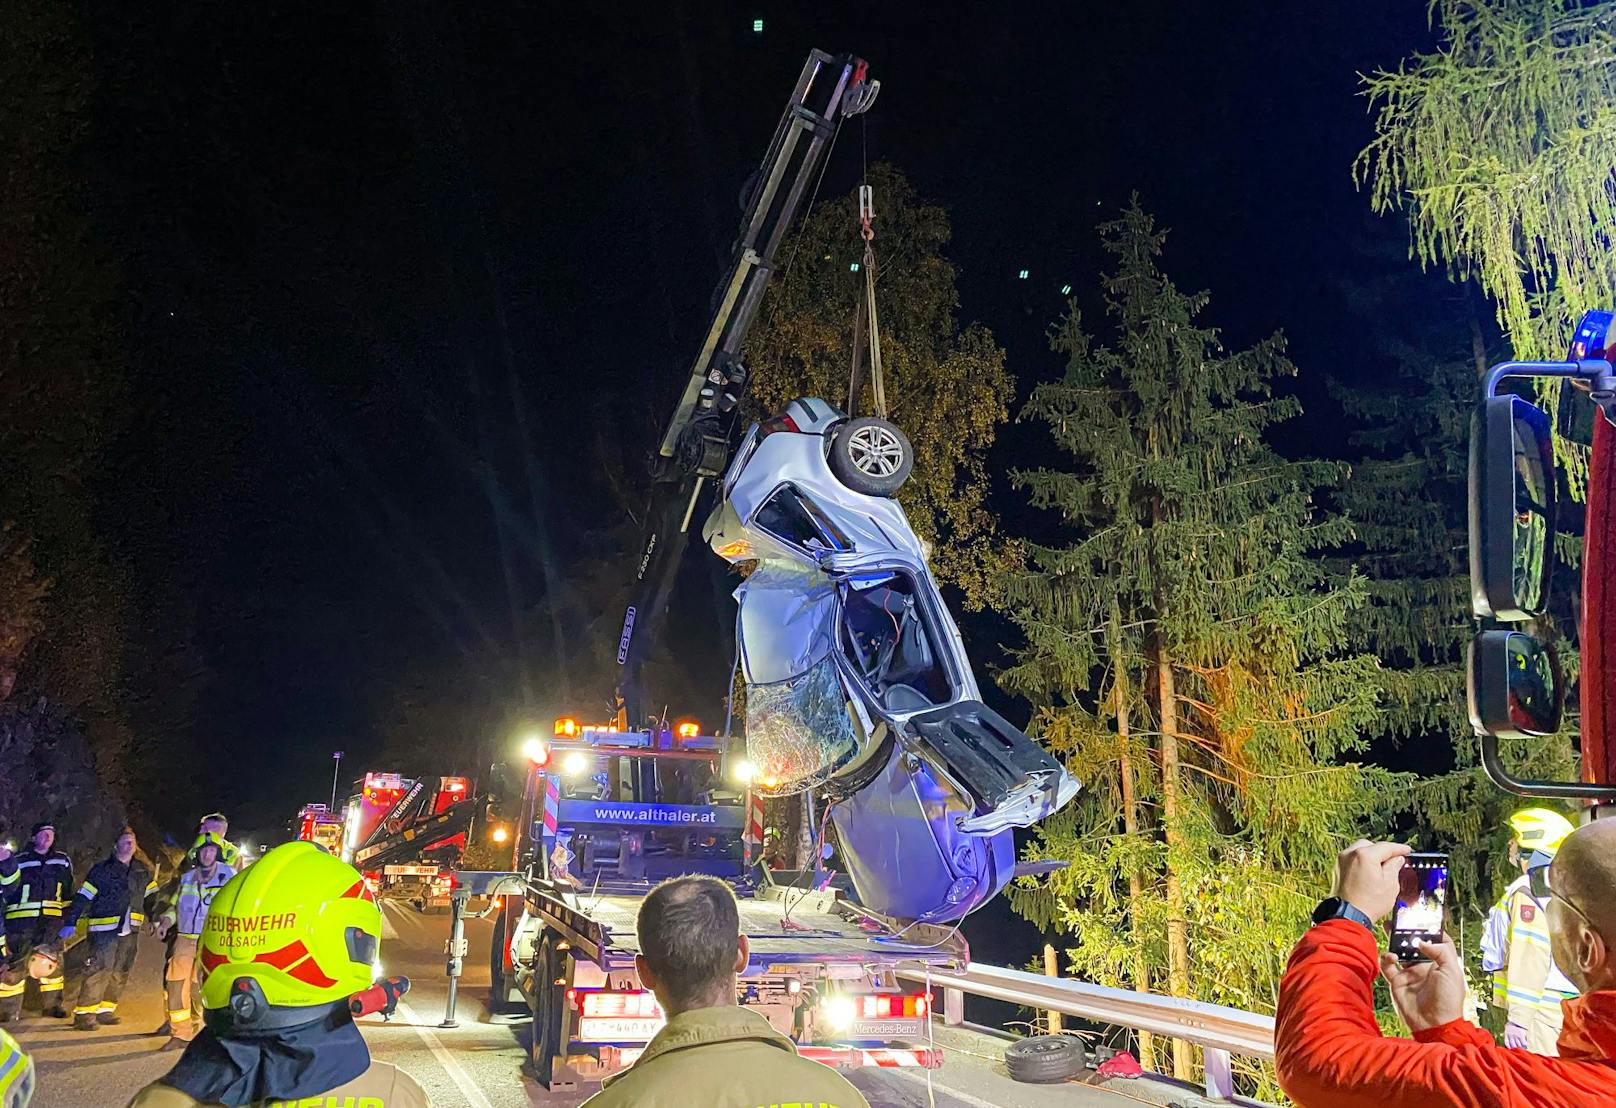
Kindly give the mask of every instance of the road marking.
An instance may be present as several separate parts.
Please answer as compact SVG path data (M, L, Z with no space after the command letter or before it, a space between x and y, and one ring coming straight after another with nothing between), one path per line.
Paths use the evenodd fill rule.
M999 1104L985 1100L951 1086L944 1086L939 1082L935 1082L936 1090L943 1093L948 1097L962 1101L977 1108L1003 1108ZM881 1071L914 1083L924 1089L927 1084L926 1077L904 1068L889 1068Z
M492 1104L467 1072L446 1048L439 1037L423 1023L421 1018L407 1003L400 1001L398 1011L409 1023L459 1089L472 1108L492 1108Z

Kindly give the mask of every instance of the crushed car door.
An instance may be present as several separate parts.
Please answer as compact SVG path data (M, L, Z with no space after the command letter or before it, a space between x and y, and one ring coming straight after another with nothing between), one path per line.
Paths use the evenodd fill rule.
M821 560L838 587L838 646L843 668L851 671L868 708L891 724L946 779L955 783L970 798L972 810L958 823L967 832L992 833L1014 826L1026 826L1057 811L1075 795L1080 785L1048 752L980 700L963 643L925 566L886 552L880 555L834 555Z

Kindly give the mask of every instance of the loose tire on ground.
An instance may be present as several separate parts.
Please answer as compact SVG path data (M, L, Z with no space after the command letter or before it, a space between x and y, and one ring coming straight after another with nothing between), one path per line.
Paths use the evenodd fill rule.
M896 494L910 476L914 462L913 447L901 429L891 422L873 417L858 417L839 427L830 445L828 464L839 481L852 490L866 495L890 497Z
M1062 1081L1078 1075L1086 1068L1087 1054L1085 1044L1075 1036L1059 1035L1042 1035L1019 1040L1006 1047L1004 1057L1009 1076L1014 1080L1031 1083L1050 1083Z

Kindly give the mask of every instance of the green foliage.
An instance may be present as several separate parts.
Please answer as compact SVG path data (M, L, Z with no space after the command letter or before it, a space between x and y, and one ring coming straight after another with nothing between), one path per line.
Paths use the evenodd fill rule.
M1575 322L1585 310L1616 304L1616 263L1609 246L1616 224L1616 183L1609 168L1616 163L1616 3L1579 0L1432 0L1431 12L1446 34L1441 48L1365 78L1366 93L1378 109L1376 138L1357 159L1358 180L1368 182L1376 211L1406 208L1412 225L1412 250L1423 265L1442 265L1458 280L1472 277L1496 302L1498 319L1520 359L1562 358ZM1566 470L1573 498L1581 499L1587 464L1586 449L1557 436L1555 449ZM1559 389L1545 394L1556 405Z
M1616 302L1616 264L1608 245L1616 224L1616 195L1609 168L1616 163L1616 3L1575 0L1435 0L1430 7L1446 35L1441 49L1365 78L1366 91L1378 108L1377 137L1358 159L1359 177L1370 182L1376 210L1407 207L1412 223L1414 249L1422 263L1444 265L1461 278L1473 275L1497 301L1500 321L1521 358L1553 358L1563 353L1571 325L1582 311Z
M1073 935L1067 958L1078 977L1144 989L1163 976L1177 994L1271 1012L1285 956L1329 879L1334 856L1370 813L1390 807L1395 778L1349 760L1363 749L1362 729L1374 714L1376 660L1338 652L1349 622L1368 600L1365 582L1324 559L1352 537L1347 520L1316 503L1316 492L1339 484L1344 469L1329 462L1284 460L1267 445L1264 433L1299 410L1295 399L1274 394L1273 382L1296 372L1278 335L1233 353L1199 319L1208 297L1180 292L1157 267L1164 236L1136 203L1100 231L1114 264L1102 281L1115 344L1099 346L1073 308L1053 331L1053 347L1068 358L1063 378L1036 386L1019 419L1043 425L1070 465L1018 471L1013 479L1035 505L1058 512L1067 542L1030 545L1030 569L1011 586L1012 616L1027 639L1002 682L1040 705L1036 730L1086 784L1078 803L1036 829L1029 854L1068 860L1072 868L1012 887L1011 900L1023 914Z
M943 254L952 232L946 210L923 202L897 169L879 164L868 173L876 204L877 299L889 415L912 440L916 460L913 475L898 496L919 536L934 545L933 569L945 580L960 586L973 607L986 599L988 586L1009 563L984 502L988 488L983 459L1004 419L1013 389L1002 352L985 326L958 324L955 268ZM820 396L841 407L847 404L854 343L855 308L864 290L864 273L849 268L863 257L856 192L819 205L781 247L782 271L775 276L746 348L753 404L771 414L799 396ZM867 399L854 414L870 414Z

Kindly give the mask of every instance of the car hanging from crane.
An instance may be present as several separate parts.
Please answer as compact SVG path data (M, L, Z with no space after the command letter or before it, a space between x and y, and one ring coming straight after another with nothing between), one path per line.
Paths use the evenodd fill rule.
M841 121L869 109L879 89L862 59L813 52L803 69L754 184L713 320L663 438L632 602L625 614L619 647L621 718L633 726L646 718L639 661L660 630L678 563L707 482L716 482L720 493L702 535L720 558L754 566L738 590L737 651L746 688L745 743L755 788L774 796L814 791L830 804L828 816L854 890L864 907L892 918L934 923L959 919L997 894L1015 873L1014 830L1053 814L1074 797L1080 785L1047 751L983 703L963 642L928 567L927 552L895 498L915 464L910 440L885 415L875 314L873 264L866 264L866 296L856 331L868 333L875 415L856 417L819 398L798 398L780 415L749 427L733 450L733 425L748 374L739 356L786 231L821 170ZM868 248L872 200L866 188L860 196Z

